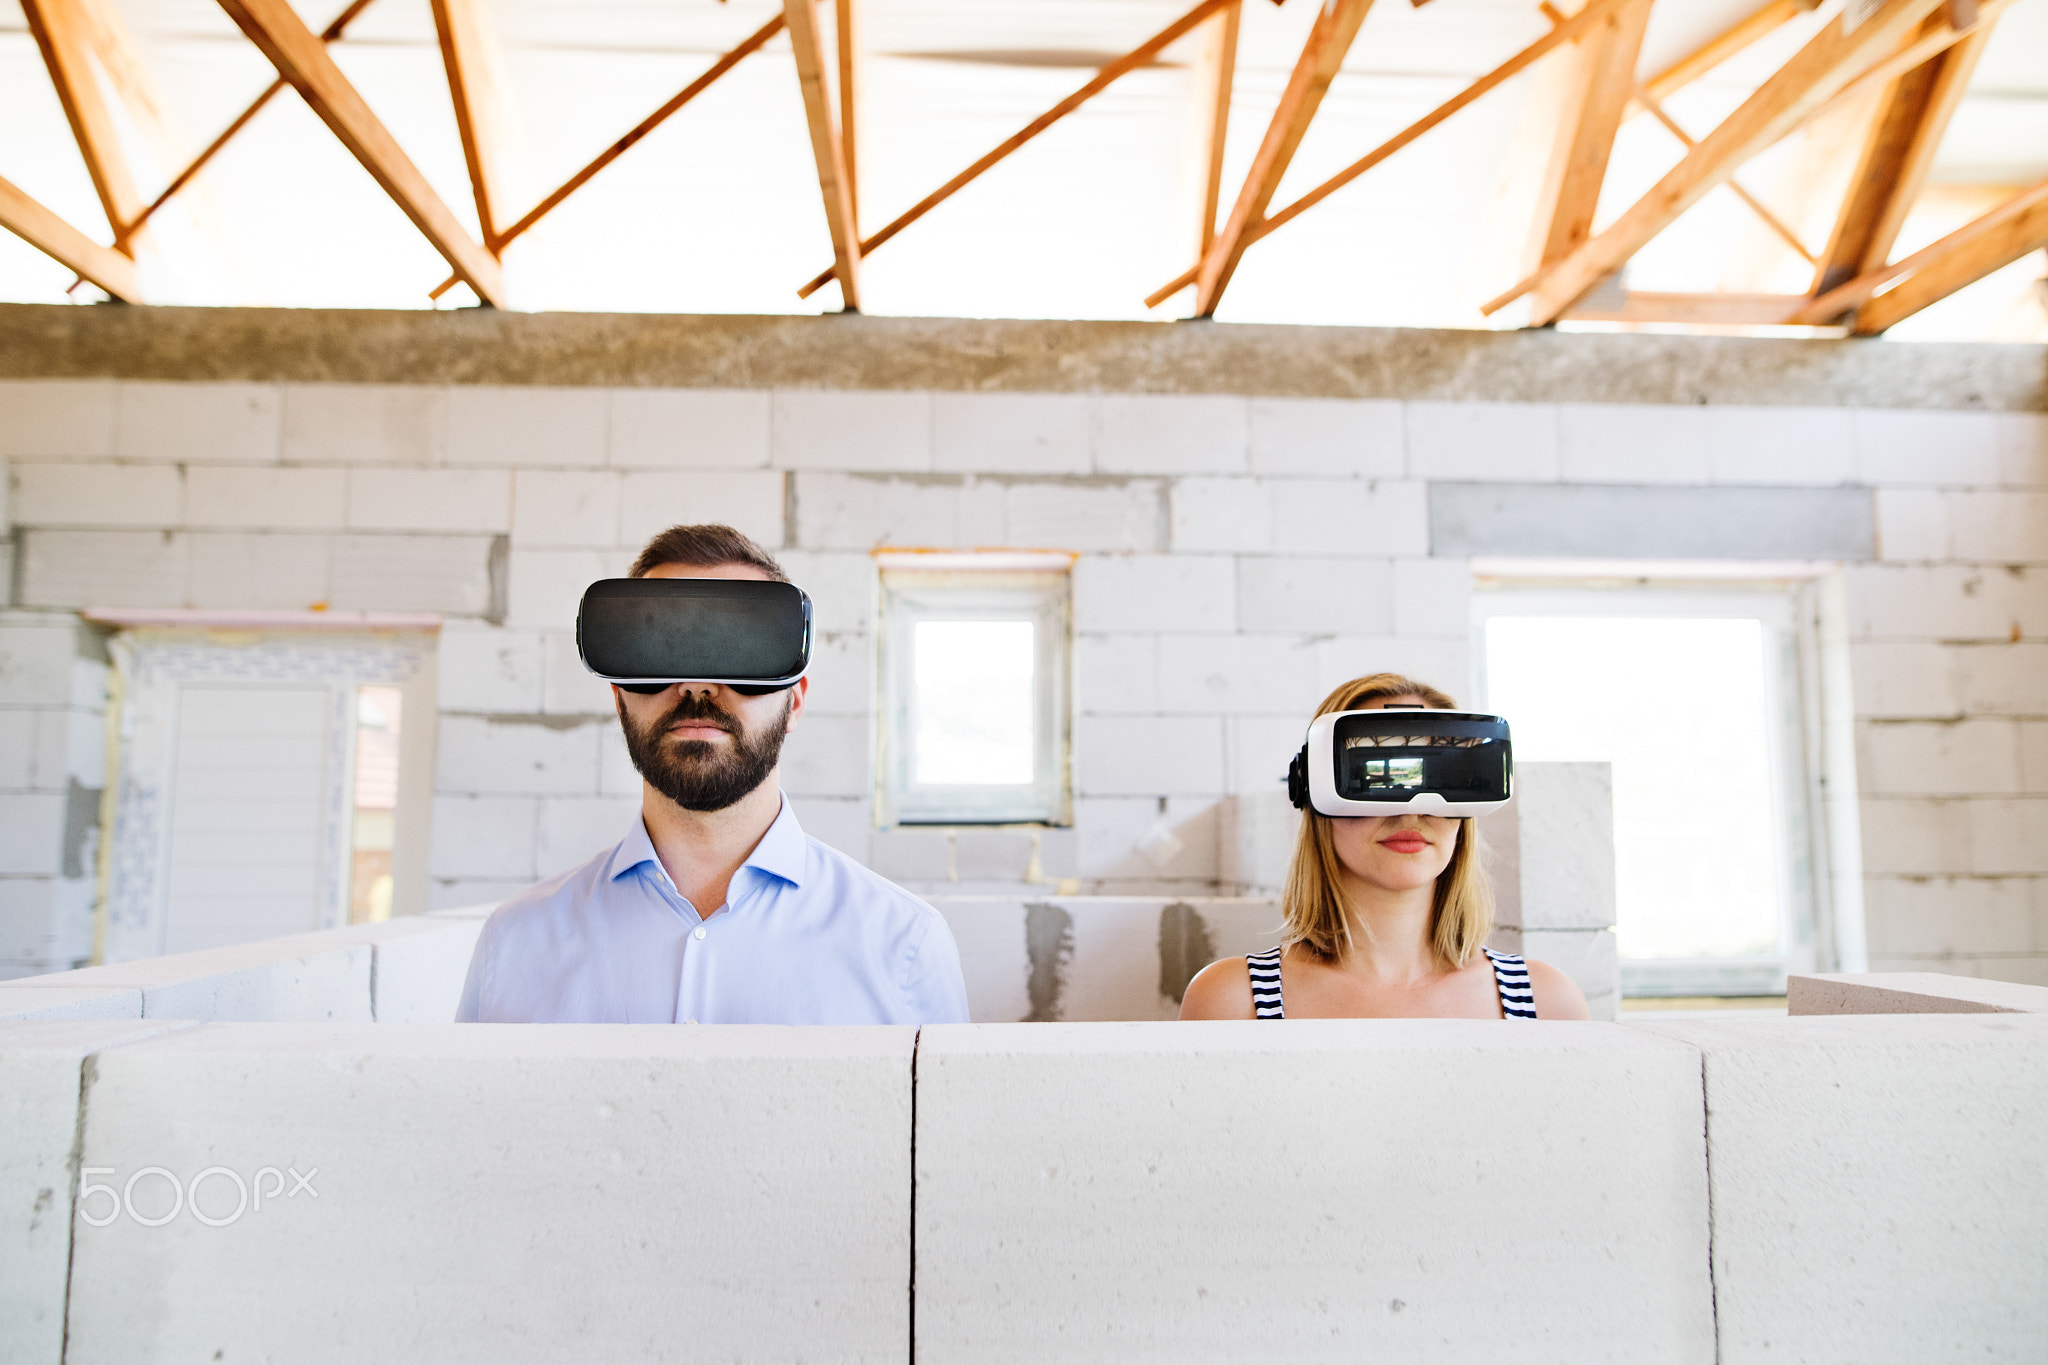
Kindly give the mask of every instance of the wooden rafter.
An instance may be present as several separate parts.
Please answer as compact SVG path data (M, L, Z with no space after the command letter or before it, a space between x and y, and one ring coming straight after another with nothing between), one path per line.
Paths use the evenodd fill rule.
M122 246L174 197L190 184L204 167L278 94L289 88L281 76L274 81L205 148L188 162L158 195L117 235L116 248ZM348 6L321 34L322 43L331 43L340 39L349 25L373 0L353 0Z
M1212 316L1249 243L1248 232L1260 224L1282 179L1368 13L1373 0L1325 0L1316 17L1229 216L1204 253L1196 274L1196 316Z
M1195 66L1193 97L1195 154L1200 171L1197 184L1198 204L1197 254L1206 253L1215 235L1222 188L1223 159L1226 146L1242 15L1242 2L1229 4L1205 25L1203 50Z
M1766 4L1643 82L1639 90L1653 100L1662 101L1796 17L1817 7L1817 0L1770 0Z
M1875 335L1999 269L2048 246L2048 180L1938 242L1920 255L1920 264L1902 283L1873 299L1860 310L1852 330L1857 335Z
M1941 239L1899 261L1868 272L1825 293L1789 315L1787 322L1812 325L1827 324L1860 307L1854 326L1858 332L1878 331L2043 245L2033 234L2048 221L2048 179L2014 194ZM1877 292L1901 278L1907 281L1881 297Z
M143 203L119 136L117 120L103 94L97 71L106 71L112 81L112 64L96 60L96 39L106 30L105 17L95 12L100 0L22 0L22 7L83 158L109 224L124 253L132 255L122 231L141 213Z
M1220 9L1239 0L1200 0L1186 13L1134 49L1101 67L1087 83L1034 119L886 225L859 242L860 256L867 256L958 191L1128 73L1151 63L1158 54ZM836 276L837 264L819 273L797 291L800 298L806 298Z
M1587 30L1626 0L1594 0L1590 4L1449 99L1284 208L1267 216L1245 232L1246 247L1290 222L1560 46ZM1144 302L1152 308L1196 282L1199 264L1150 294Z
M860 111L865 89L863 72L864 66L859 5L856 0L834 0L837 67L836 93L842 151L846 172L847 192L854 223L859 222L859 145L864 124Z
M512 130L507 88L498 47L482 0L430 0L436 29L485 249L497 256L500 226L510 213L507 161Z
M828 89L827 71L834 63L828 59L817 18L817 0L784 0L784 17L790 36L834 257L833 273L838 280L844 307L850 312L859 310L858 273L861 251L838 116Z
M1650 0L1631 0L1607 16L1571 45L1572 69L1565 108L1537 207L1537 249L1532 253L1538 265L1557 260L1584 241L1590 233L1613 144L1631 100L1640 48L1650 11Z
M1786 64L1678 163L1664 178L1607 229L1492 302L1483 310L1492 313L1525 293L1533 293L1529 320L1537 326L1553 321L1599 281L1621 268L1636 252L1712 189L1728 180L1743 162L1805 121L1898 46L1942 0L1890 0L1852 30L1846 31L1838 14Z
M1817 259L1789 226L1730 175L1726 186L1775 234L1796 253L1811 263ZM1644 94L1639 96L1653 116L1689 153L1699 144L1652 98Z
M132 303L143 302L134 261L129 257L97 243L7 180L0 179L0 225L121 301Z
M307 28L286 0L218 0L227 13L387 193L482 300L501 307L505 299L497 261L471 237L333 61L320 37Z
M711 65L705 71L557 187L517 221L500 233L494 248L500 252L534 226L590 180L745 59L781 33L786 23L779 12ZM453 274L429 293L437 300L460 281Z
M1816 296L1887 262L1907 215L1924 184L1937 149L1991 32L1989 24L1981 24L1966 38L1898 79L1885 94L1866 141L1829 241L1818 263L1813 291ZM1948 25L1945 14L1923 20L1922 32Z

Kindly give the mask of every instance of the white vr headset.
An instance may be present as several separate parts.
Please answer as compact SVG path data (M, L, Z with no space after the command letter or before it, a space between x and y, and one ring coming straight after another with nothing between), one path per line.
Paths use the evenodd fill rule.
M1475 817L1501 808L1512 795L1512 755L1508 723L1498 716L1409 706L1330 713L1316 718L1309 727L1306 742L1290 764L1287 781L1291 803L1330 817L1388 816L1409 812L1450 817Z

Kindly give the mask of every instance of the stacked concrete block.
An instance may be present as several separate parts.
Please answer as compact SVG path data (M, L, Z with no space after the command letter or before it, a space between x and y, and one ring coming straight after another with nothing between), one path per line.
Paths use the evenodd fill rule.
M1514 801L1478 822L1488 852L1496 897L1495 947L1559 967L1582 989L1594 1019L1617 1019L1620 1003L1611 764L1550 762L1516 764Z
M74 617L0 611L0 978L63 970L87 960L92 950L92 909L96 884L106 762L107 657L101 635Z
M1268 948L1278 941L1282 927L1277 905L1271 899L1035 896L930 896L947 921L960 948L971 1014L976 1023L1163 1020L1176 1018L1188 981L1211 962Z
M129 1022L7 1022L0 1022L0 1356L14 1365L59 1365L65 1357L65 1311L72 1236L72 1215L79 1179L77 1146L82 1080L93 1057L104 1048L153 1036L184 1025Z
M1927 970L2048 986L2048 750L2036 737L2048 724L2048 524L2041 519L2048 480L2048 417L2014 413L1859 412L1854 416L1857 475L1876 487L1881 562L1848 573L1870 968L1885 971Z
M458 1026L207 1025L99 1055L80 1132L74 1106L63 1147L124 1195L120 1215L98 1227L81 1216L71 1258L67 1361L279 1356L304 1361L402 1358L486 1362L717 1357L904 1359L909 1355L912 1030ZM169 1218L174 1180L184 1198Z
M2048 674L2048 418L2036 413L1528 401L1307 397L1194 392L1019 392L29 380L0 383L0 458L10 463L11 602L41 624L84 606L418 610L442 615L442 759L430 860L433 905L502 898L610 843L639 789L614 735L610 695L580 668L571 633L577 597L591 579L622 573L648 534L675 521L726 519L775 549L818 606L812 713L791 737L783 776L808 825L841 848L930 886L960 889L959 843L938 876L930 837L873 829L875 548L1025 547L1074 551L1076 827L1033 866L1000 840L966 860L1085 893L1182 896L1271 887L1273 872L1238 846L1269 826L1275 780L1316 699L1351 676L1404 670L1473 703L1472 560L1512 557L1822 560L1844 562L1867 865L1833 847L1829 877L1863 882L1871 965L2048 980L2048 704L2038 680ZM11 923L63 923L48 944L11 931L0 958L36 970L83 956L88 906L0 877ZM41 808L3 827L38 849L66 838ZM0 719L0 757L43 743ZM0 758L0 802L52 792L3 784L22 765Z
M2048 1163L2043 1163L2041 1134L2048 1125L2048 1019L2037 1014L1670 1022L1642 1027L1704 1052L1719 1359L1729 1365L1795 1360L2036 1360L2048 1335Z
M1699 1054L1691 1048L1605 1024L1514 1029L1475 1021L1306 1021L1289 1024L972 1025L924 1029L917 1058L916 1358L928 1361L1360 1359L1710 1362L1716 1358Z

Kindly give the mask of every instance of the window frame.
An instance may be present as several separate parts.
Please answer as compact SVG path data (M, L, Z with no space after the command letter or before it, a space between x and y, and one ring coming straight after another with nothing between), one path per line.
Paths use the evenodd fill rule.
M876 828L982 825L1067 826L1072 824L1073 629L1071 555L985 552L957 554L878 554L877 699L874 741ZM1028 620L1034 625L1034 781L1028 785L919 784L913 780L915 718L914 631L923 621L1011 621Z
M1758 566L1766 572L1746 578L1736 565L1714 566L1699 575L1667 576L1644 570L1564 578L1511 570L1489 575L1479 565L1472 606L1474 669L1480 697L1490 698L1486 623L1499 616L1757 618L1764 628L1766 705L1772 722L1765 742L1772 775L1772 821L1779 834L1774 878L1778 887L1778 952L1760 957L1620 958L1623 996L1774 996L1783 994L1789 973L1861 968L1861 898L1842 896L1844 873L1860 877L1860 854L1853 822L1843 829L1827 798L1829 789L1855 791L1853 771L1843 772L1831 729L1850 723L1828 683L1829 605L1840 596L1836 566Z

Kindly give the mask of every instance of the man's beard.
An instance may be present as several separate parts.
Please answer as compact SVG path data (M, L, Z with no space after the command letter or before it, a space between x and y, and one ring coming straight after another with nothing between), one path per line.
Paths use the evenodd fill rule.
M685 692L674 706L645 728L636 727L620 700L618 709L631 762L649 785L682 808L703 813L726 809L760 787L777 764L791 708L786 695L782 711L750 735L739 718L701 695ZM719 746L704 740L671 740L668 730L682 720L724 728L733 738L730 746Z

